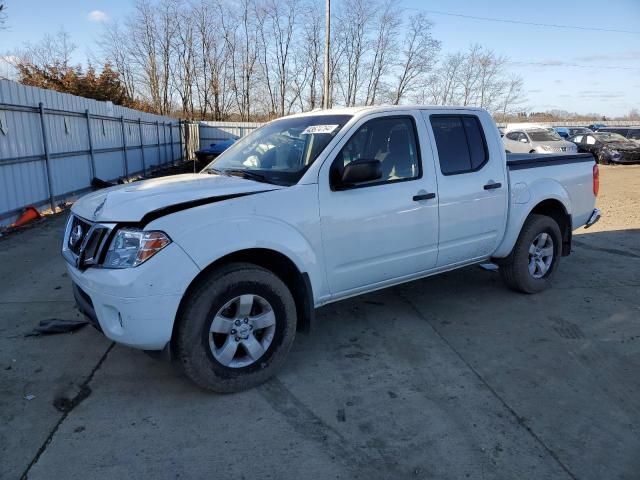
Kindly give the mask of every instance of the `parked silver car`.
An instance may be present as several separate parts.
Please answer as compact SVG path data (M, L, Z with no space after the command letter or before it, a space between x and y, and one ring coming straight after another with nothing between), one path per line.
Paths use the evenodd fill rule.
M511 130L502 137L506 153L559 153L563 152L572 153L577 153L577 148L575 144L564 140L556 133L544 128L533 128L527 129Z

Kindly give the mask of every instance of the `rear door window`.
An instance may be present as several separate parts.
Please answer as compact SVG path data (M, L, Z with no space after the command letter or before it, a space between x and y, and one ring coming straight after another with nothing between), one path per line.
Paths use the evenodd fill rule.
M451 175L471 172L481 169L488 160L488 151L484 134L479 119L472 115L431 115L430 120L436 142L441 172L445 175Z

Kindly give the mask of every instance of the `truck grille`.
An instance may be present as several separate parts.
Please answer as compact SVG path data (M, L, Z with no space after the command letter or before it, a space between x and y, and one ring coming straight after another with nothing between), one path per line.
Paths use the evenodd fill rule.
M89 222L77 216L72 214L68 220L63 243L63 256L72 264L81 269L98 264L104 251L107 247L107 241L112 227L100 224Z

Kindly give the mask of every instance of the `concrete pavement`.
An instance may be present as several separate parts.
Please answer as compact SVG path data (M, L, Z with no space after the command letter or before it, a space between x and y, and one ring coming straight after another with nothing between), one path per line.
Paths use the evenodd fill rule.
M69 282L58 250L63 220L62 216L0 241L0 479L29 478L230 478L319 479L323 478L638 479L640 475L640 225L623 230L587 231L578 236L572 256L564 258L552 289L534 296L516 294L503 287L498 274L473 267L327 306L319 311L314 331L309 335L299 335L284 370L276 379L258 388L235 395L216 395L196 389L174 366L151 359L141 352L113 345L89 326L77 333L42 337L23 337L38 321L47 318L76 318ZM55 409L69 400L66 413Z

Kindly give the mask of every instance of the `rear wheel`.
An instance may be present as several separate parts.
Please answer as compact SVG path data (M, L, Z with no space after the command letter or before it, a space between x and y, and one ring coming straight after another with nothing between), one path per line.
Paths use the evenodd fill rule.
M500 264L500 271L503 279L510 288L525 293L537 293L548 287L557 268L561 254L562 240L560 229L555 221L548 216L533 214L526 221L511 254Z
M177 336L178 357L188 377L202 388L224 393L239 391L261 384L275 374L283 363L294 340L296 328L296 310L294 300L287 286L272 272L252 264L234 263L215 271L190 294L180 315Z

